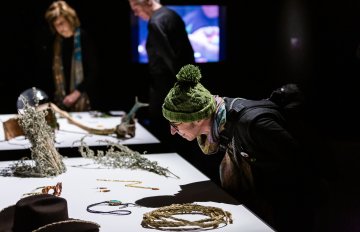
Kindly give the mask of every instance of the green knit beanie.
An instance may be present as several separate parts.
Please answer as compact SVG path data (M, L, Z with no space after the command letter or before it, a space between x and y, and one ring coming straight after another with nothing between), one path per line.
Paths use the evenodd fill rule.
M177 81L174 86L169 92L166 97L162 106L162 112L164 117L168 120L172 122L190 122L208 118L211 114L215 112L216 106L214 97L204 86L200 84L201 74L200 69L194 65L188 64L181 68L179 72L176 76L177 77Z

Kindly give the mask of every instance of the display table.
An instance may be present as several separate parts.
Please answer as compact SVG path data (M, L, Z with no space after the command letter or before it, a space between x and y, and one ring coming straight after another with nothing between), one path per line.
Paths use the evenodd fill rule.
M86 131L72 124L70 124L66 118L57 117L57 121L59 125L59 130L56 130L55 135L56 140L55 147L62 148L77 147L81 144L77 142L83 138L85 143L90 146L102 146L106 144L105 140L126 145L147 144L155 144L161 142L143 127L140 123L136 122L136 128L135 137L131 138L125 138L121 139L117 138L115 134L106 136L90 134ZM88 112L78 112L74 113L70 113L76 120L89 127L98 129L113 128L120 124L121 118L120 116L108 117L94 117ZM0 150L14 150L27 149L32 146L29 141L24 136L20 136L5 142L4 129L2 123L0 125ZM14 114L5 114L0 116L0 121L3 122L15 116Z
M90 159L80 158L68 158L63 160L67 168L66 172L58 176L50 178L34 178L0 177L1 196L0 201L0 210L17 202L24 194L32 191L38 187L50 185L54 185L58 182L62 182L63 190L61 196L66 199L68 203L69 217L92 221L101 225L100 231L107 232L124 231L128 232L155 231L141 226L143 214L154 210L160 207L178 203L195 203L201 205L218 207L232 213L233 223L218 228L213 231L260 232L275 231L266 224L244 206L240 204L180 156L176 153L164 153L161 154L142 155L152 161L157 161L160 166L167 168L180 178L167 177L143 170L113 169L99 166ZM131 211L131 215L109 215L89 213L86 209L88 205L107 200L119 200L125 203L135 203L140 206L125 208ZM159 188L158 190L130 187L125 186L129 182L98 181L97 179L132 181L141 181L140 186ZM0 163L0 168L5 168L14 163L14 161L4 161ZM110 206L96 208L96 210L115 210ZM98 187L106 187L110 192L100 192ZM198 220L199 215L189 215L188 221L194 216Z

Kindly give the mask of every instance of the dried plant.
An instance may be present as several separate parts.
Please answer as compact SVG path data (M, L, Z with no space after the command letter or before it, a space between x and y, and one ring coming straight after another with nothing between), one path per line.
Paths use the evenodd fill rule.
M35 106L30 105L25 97L20 96L24 104L24 109L19 110L18 121L24 132L25 136L31 143L31 157L33 161L27 162L25 158L14 164L10 169L15 176L40 177L56 176L65 172L66 168L62 160L62 156L58 152L54 145L55 137L55 132L48 124L45 118L48 112L36 109L39 104L38 100L35 97Z
M117 168L125 168L133 170L140 169L151 172L168 177L172 176L180 178L171 172L166 168L159 166L156 161L151 161L142 155L138 152L132 150L126 146L108 141L102 141L108 144L109 148L107 151L99 150L95 153L95 151L89 148L84 141L83 141L85 137L80 140L81 146L80 144L79 151L83 158L89 158L93 159L97 163L108 167Z

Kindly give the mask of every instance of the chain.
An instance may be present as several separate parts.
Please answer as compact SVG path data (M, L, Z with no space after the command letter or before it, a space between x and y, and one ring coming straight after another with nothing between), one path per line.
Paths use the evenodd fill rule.
M156 190L160 190L158 189L160 188L150 187L139 186L139 184L142 184L142 181L133 181L123 180L119 180L103 179L97 179L97 181L101 181L118 182L130 182L129 184L125 184L126 187L130 187L146 189Z

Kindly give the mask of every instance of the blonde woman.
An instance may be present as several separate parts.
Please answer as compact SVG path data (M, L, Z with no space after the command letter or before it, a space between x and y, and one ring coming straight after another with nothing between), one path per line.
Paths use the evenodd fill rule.
M90 99L88 95L93 85L97 72L94 47L85 31L80 26L80 21L75 10L64 1L55 1L50 5L45 14L45 18L49 25L51 30L54 34L53 53L53 60L52 64L54 84L54 94L53 99L55 104L61 108L68 111L87 111L91 109Z

